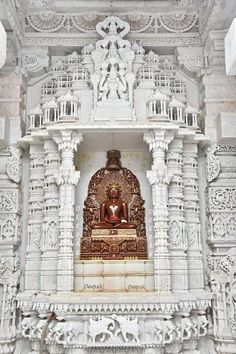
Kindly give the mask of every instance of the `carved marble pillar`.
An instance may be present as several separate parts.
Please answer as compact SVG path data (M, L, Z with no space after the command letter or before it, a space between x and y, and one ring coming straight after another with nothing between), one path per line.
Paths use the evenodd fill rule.
M42 255L41 274L41 290L46 291L56 291L57 287L57 265L58 243L58 225L59 195L59 191L56 182L56 177L59 169L60 161L60 155L56 143L50 139L44 141L45 159L45 168L44 191L43 225Z
M204 285L203 274L203 266L202 251L200 230L199 207L198 182L198 167L197 156L198 148L196 143L190 143L184 142L183 161L183 170L184 192L185 223L186 230L186 234L188 245L188 273L189 289L203 289Z
M8 146L10 147L0 149L0 354L10 354L14 352L17 331L16 328L17 315L16 310L17 306L16 301L16 295L20 280L20 270L19 247L21 240L21 191L20 187L21 173L21 152L19 148L15 146Z
M157 130L153 130L144 134L144 141L149 144L149 148L152 153L153 158L153 162L151 171L147 171L147 177L152 189L153 211L154 237L154 276L155 290L161 292L171 291L171 276L170 253L168 247L168 223L169 219L168 206L168 186L170 182L170 178L167 171L167 167L165 161L168 145L173 138L173 134L168 131L159 129Z
M75 171L74 162L74 151L76 151L78 145L82 140L82 134L69 130L60 132L56 135L54 135L54 140L58 143L58 148L61 153L61 164L59 174L57 179L57 183L59 187L59 201L60 205L59 214L59 240L58 265L57 290L62 292L73 291L73 273L74 257L73 253L74 211L75 189L79 179L80 173Z
M169 208L169 242L171 258L172 280L172 290L182 291L188 289L188 274L187 251L187 243L185 231L184 210L184 202L183 173L183 141L181 138L177 138L170 144L167 156L167 163L169 175L173 175L169 188L169 198L168 202Z
M235 343L232 339L233 337L235 341L236 315L235 299L236 289L235 271L236 257L236 240L235 236L236 224L236 146L221 144L223 145L213 145L207 149L207 178L208 182L207 191L208 236L208 242L210 249L208 256L209 277L211 289L213 296L213 330L214 342L217 353L235 353Z
M40 291L40 281L41 259L41 251L43 215L44 191L43 187L45 175L44 162L44 154L43 145L30 145L30 174L29 197L29 208L28 231L28 239L25 270L25 290L31 290L35 292Z

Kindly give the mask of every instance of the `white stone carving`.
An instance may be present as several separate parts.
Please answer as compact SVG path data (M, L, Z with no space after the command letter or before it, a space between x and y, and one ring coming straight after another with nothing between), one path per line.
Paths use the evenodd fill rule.
M84 33L88 33L95 30L98 21L105 20L105 16L98 16L94 13L81 15L79 14L62 14L49 11L44 14L35 11L26 15L26 19L29 24L28 32L37 32L46 33L67 31L70 32L75 31ZM190 13L186 13L186 11L178 9L179 10L172 10L170 14L159 13L154 15L150 13L145 15L141 14L140 12L136 14L131 14L121 17L130 23L131 32L135 33L150 32L154 30L156 32L160 31L160 27L167 32L172 32L176 33L189 31L194 28L198 19L198 13L194 11Z
M189 15L184 12L177 11L173 11L171 14L165 15L161 15L159 18L161 24L167 31L174 32L184 32L189 30L193 27L194 27L196 23L198 18L197 13L194 13Z
M43 183L45 170L44 161L44 155L43 146L33 146L33 144L30 148L30 183L29 190L30 188L29 201L30 199L29 208L28 233L27 252L25 270L25 286L26 290L40 290L40 276L39 271L41 268L41 247L43 227L43 206L44 198Z
M204 311L197 312L190 316L181 316L157 318L151 316L143 323L145 330L141 331L142 322L141 317L126 315L118 315L114 314L105 316L101 315L90 317L84 321L78 320L71 322L66 319L63 323L55 320L49 323L45 338L46 345L59 345L65 348L85 348L87 344L89 348L93 348L100 352L100 350L106 351L108 347L117 350L127 350L133 347L137 350L142 347L140 339L142 339L148 347L152 347L156 350L161 347L168 348L170 344L174 345L176 343L187 345L188 341L196 341L195 347L197 347L199 339L207 334L209 322L206 317ZM36 312L29 317L25 317L22 322L21 327L23 337L30 339L32 345L33 341L38 341L42 333L46 320L38 318Z
M112 317L118 324L119 328L116 333L116 337L120 332L122 336L124 341L126 342L135 341L138 343L139 343L139 335L140 331L137 317L131 318L133 317L130 317L118 316L114 314ZM131 340L130 340L128 336L131 336Z
M152 170L147 172L147 177L152 188L153 208L154 236L154 255L155 289L159 291L170 291L171 286L170 273L170 259L168 247L168 226L167 222L168 218L168 186L172 177L168 173L167 167L165 163L165 155L168 148L168 144L173 140L173 132L164 130L154 130L144 134L144 140L149 144L149 148L153 156L153 161Z
M210 187L208 190L209 206L209 210L212 211L235 211L236 209L236 189L228 187L229 188L219 187Z
M219 159L215 154L216 149L212 148L208 148L207 155L207 176L208 182L212 182L213 180L217 178L220 172L220 163Z
M185 223L183 221L185 217L184 212L184 191L183 168L183 141L180 139L176 139L170 143L169 150L167 154L167 167L169 172L174 174L169 186L169 196L168 200L169 210L169 241L172 271L173 276L172 277L172 289L188 289L188 274L187 253L188 247L186 237Z
M200 289L204 287L203 269L202 246L200 235L200 224L199 205L198 182L198 172L197 149L197 145L186 142L184 142L183 149L183 167L184 201L185 227L188 246L188 268L192 270L188 274L189 289Z
M32 76L45 74L38 79L30 78L27 94L30 121L26 128L28 133L20 142L24 159L22 232L19 184L21 177L21 151L14 146L0 152L0 327L0 353L39 354L40 340L44 334L44 351L51 354L103 353L176 354L235 353L236 323L235 298L235 235L236 231L235 200L235 151L233 131L235 104L235 77L228 78L223 73L224 52L223 39L226 31L211 31L206 41L206 34L214 24L213 12L222 8L224 13L218 19L218 27L225 12L229 11L223 1L204 2L199 12L197 0L177 0L155 3L152 14L148 5L144 12L130 2L118 2L111 4L114 15L110 16L102 10L104 2L96 2L94 11L86 12L73 1L74 13L64 9L62 1L32 0L20 5L18 1L0 2L9 19L5 19L17 47L1 72L0 105L2 128L1 141L5 147L9 140L13 144L21 138L20 121L24 126L25 94L24 83L20 74L14 74L16 57ZM148 260L155 272L145 270L150 285L138 293L137 287L128 293L75 293L84 288L75 286L74 252L75 244L75 189L80 180L80 172L75 170L73 158L84 133L85 149L92 133L96 136L91 145L94 150L101 149L104 141L98 142L100 129L113 138L105 140L108 147L116 143L122 145L124 131L132 147L133 137L144 133L153 161L147 176L152 191L151 210L146 212L153 227L148 239L153 242L154 256ZM17 295L20 308L27 317L21 323L23 339L16 337L16 295L19 285L20 268L25 277L20 283L21 292ZM80 51L58 58L66 47L85 47ZM81 171L82 185L96 166L90 165ZM50 321L44 333L48 314L55 312L57 317ZM204 263L209 276L204 278L203 259L208 252L208 261ZM199 123L209 137L209 142L200 132ZM225 130L216 132L216 126L223 122ZM44 67L48 67L49 58L52 63L50 71L44 74ZM86 277L80 267L77 281ZM215 145L219 137L222 144L228 141L231 145ZM22 238L23 243L20 254L17 248ZM173 53L176 46L176 57L162 53ZM143 46L153 50L145 54ZM93 260L93 269L98 265L97 260ZM202 80L195 76L204 73ZM207 184L206 200L203 192ZM117 130L122 140L116 139ZM199 106L197 92L201 93ZM209 284L211 294L206 292ZM174 61L177 57L178 67Z
M43 234L41 246L42 254L40 285L41 290L46 291L56 291L57 287L57 262L59 243L58 217L59 205L59 191L56 184L55 171L59 169L60 161L60 156L56 144L51 140L45 140L44 144L45 156L45 169L44 192L43 222Z
M92 56L94 62L95 72L90 76L94 91L94 106L91 118L93 120L131 120L135 118L133 110L133 88L135 80L135 76L132 70L132 65L134 58L134 53L129 42L123 38L130 30L129 24L116 17L109 17L97 25L96 29L99 35L104 38L96 43L96 49L93 51Z
M22 64L23 66L27 71L30 75L42 75L48 68L49 63L49 59L48 52L46 48L35 48L33 52L31 48L24 48L22 55Z
M58 148L61 153L61 163L59 175L56 180L56 181L59 186L60 199L59 204L60 204L59 213L59 238L58 263L57 291L73 291L73 266L74 268L73 252L74 216L75 186L79 179L80 174L79 171L75 171L73 160L74 153L77 149L77 145L80 144L83 139L81 134L77 132L68 130L64 131L63 130L58 134L54 134L54 139L58 145Z
M19 183L21 179L21 175L22 173L21 168L22 170L22 164L21 153L20 149L14 146L10 146L10 149L11 155L8 162L6 171L9 178L15 182L15 183Z
M115 322L112 318L104 317L100 317L96 319L91 318L89 319L88 334L91 338L92 343L95 343L98 339L101 343L105 341L105 339L110 339L114 336L113 332L115 328ZM100 336L99 340L97 337L99 337Z
M209 181L207 189L208 227L208 238L212 246L211 253L208 257L209 278L211 289L213 296L213 304L212 308L213 316L214 335L217 337L215 346L217 353L222 353L220 348L223 342L228 352L233 352L234 345L230 345L224 342L224 333L228 333L229 337L235 337L235 308L234 304L235 284L234 276L235 262L235 258L231 252L230 245L235 243L234 237L236 224L235 211L235 170L232 166L235 159L235 151L234 146L228 145L219 145L209 152L215 156L211 160L212 166L210 176L215 178L208 178Z
M232 274L234 262L232 258L229 256L222 257L218 256L210 256L208 257L209 271L210 276L213 280L217 280L218 277L224 275L224 274L228 277L230 277Z
M200 73L204 66L204 61L203 52L202 48L197 47L189 48L185 48L181 47L183 48L177 48L176 53L177 59L180 66L184 66L188 71L193 72Z

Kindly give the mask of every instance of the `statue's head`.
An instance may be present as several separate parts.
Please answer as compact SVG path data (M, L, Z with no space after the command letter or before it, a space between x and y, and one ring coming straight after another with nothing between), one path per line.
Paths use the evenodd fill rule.
M121 188L119 184L117 183L112 183L107 186L107 196L110 198L119 198L121 192Z

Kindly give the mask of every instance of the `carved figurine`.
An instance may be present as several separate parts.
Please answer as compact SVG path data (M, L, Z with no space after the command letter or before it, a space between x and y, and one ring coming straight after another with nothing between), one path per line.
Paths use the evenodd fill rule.
M92 228L97 229L108 229L112 228L123 229L131 229L136 228L134 224L128 222L128 207L126 203L120 199L120 186L116 183L112 183L108 188L108 199L103 202L100 207L100 222L96 224L92 225Z

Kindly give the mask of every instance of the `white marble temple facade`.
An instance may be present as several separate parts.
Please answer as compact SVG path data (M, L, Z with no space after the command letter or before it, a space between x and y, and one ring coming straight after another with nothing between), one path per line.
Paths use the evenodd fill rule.
M0 18L7 31L7 62L0 71L0 354L88 354L92 353L193 354L236 354L235 266L236 262L236 124L236 78L225 74L224 38L236 12L236 8L230 0L196 1L192 0L132 1L95 1L93 5L80 1L69 1L66 7L61 0L49 1L0 1ZM83 229L83 203L86 198L89 180L97 170L105 166L107 150L120 149L122 165L130 169L138 178L145 203L145 217L148 248L148 260L102 261L80 261L80 240Z

